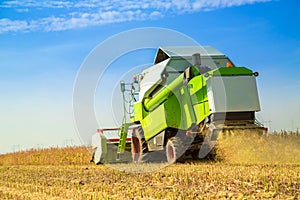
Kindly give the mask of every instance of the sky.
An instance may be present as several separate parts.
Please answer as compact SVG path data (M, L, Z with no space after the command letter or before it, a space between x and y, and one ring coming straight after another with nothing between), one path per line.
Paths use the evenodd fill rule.
M164 1L142 0L137 1L103 0L67 1L63 0L41 1L34 0L14 1L5 1L0 2L0 141L0 153L33 148L72 145L80 145L81 141L74 118L73 103L73 93L75 83L81 68L93 50L117 34L134 29L141 29L147 27L155 27L178 32L191 38L201 45L212 45L231 58L236 65L245 66L260 73L257 80L262 111L257 114L257 118L272 130L297 130L300 126L300 81L299 77L300 69L300 16L299 12L300 4L299 0L184 0ZM118 123L110 113L111 106L107 99L118 92L117 83L133 69L141 70L153 62L156 50L152 48L127 53L112 62L104 78L100 81L95 94L95 114L100 126L111 127ZM111 52L119 47L112 47ZM116 106L117 112L121 110Z

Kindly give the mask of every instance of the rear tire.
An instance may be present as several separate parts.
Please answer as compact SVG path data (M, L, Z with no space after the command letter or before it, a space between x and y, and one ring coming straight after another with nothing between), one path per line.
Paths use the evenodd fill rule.
M166 148L166 152L167 162L170 163L180 162L184 162L184 152L185 150L182 139L176 136L171 138L170 138L167 143Z

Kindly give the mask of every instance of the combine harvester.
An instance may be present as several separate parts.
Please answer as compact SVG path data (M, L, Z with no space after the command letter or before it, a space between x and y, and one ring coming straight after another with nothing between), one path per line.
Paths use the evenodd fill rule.
M148 68L138 75L134 76L134 81L130 83L121 82L121 90L123 94L124 106L130 106L134 109L129 122L125 122L128 117L124 116L123 123L119 130L120 137L117 150L118 159L122 160L125 149L129 128L131 133L131 153L133 162L166 162L170 163L181 162L188 156L196 159L214 156L213 148L218 140L229 134L243 134L247 132L253 134L263 134L267 130L255 119L255 112L260 111L260 107L256 82L257 73L247 68L235 66L229 58L215 48L208 46L182 46L178 47L160 47L157 52L154 65ZM126 105L125 96L130 96L131 105Z

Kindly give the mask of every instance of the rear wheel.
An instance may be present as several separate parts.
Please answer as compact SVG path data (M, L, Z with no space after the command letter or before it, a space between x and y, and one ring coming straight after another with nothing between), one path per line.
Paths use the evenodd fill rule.
M184 160L184 155L183 155L185 150L184 147L182 139L176 136L171 138L170 138L167 143L166 148L166 155L168 163L183 162Z

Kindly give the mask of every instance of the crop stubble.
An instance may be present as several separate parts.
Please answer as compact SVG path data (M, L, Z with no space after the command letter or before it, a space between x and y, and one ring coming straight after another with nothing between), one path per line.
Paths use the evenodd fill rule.
M224 141L223 147L230 146L226 151L220 149L221 161L209 162L194 162L182 164L174 164L153 172L143 173L130 173L114 169L114 168L123 169L129 168L134 169L134 164L95 165L89 164L90 154L85 148L78 148L35 150L0 156L0 199L251 199L255 198L296 199L300 198L300 144L299 135L292 135L287 137L271 136L260 138L256 141L252 138L242 139L237 137L233 140ZM158 166L155 164L141 164L136 168L148 171Z
M259 197L263 198L296 199L300 196L300 166L291 164L287 165L231 165L223 163L191 163L187 164L176 164L151 173L128 173L112 169L107 166L81 165L38 165L0 166L0 199L176 199L229 198L238 199ZM146 167L152 167L151 164L142 164Z

